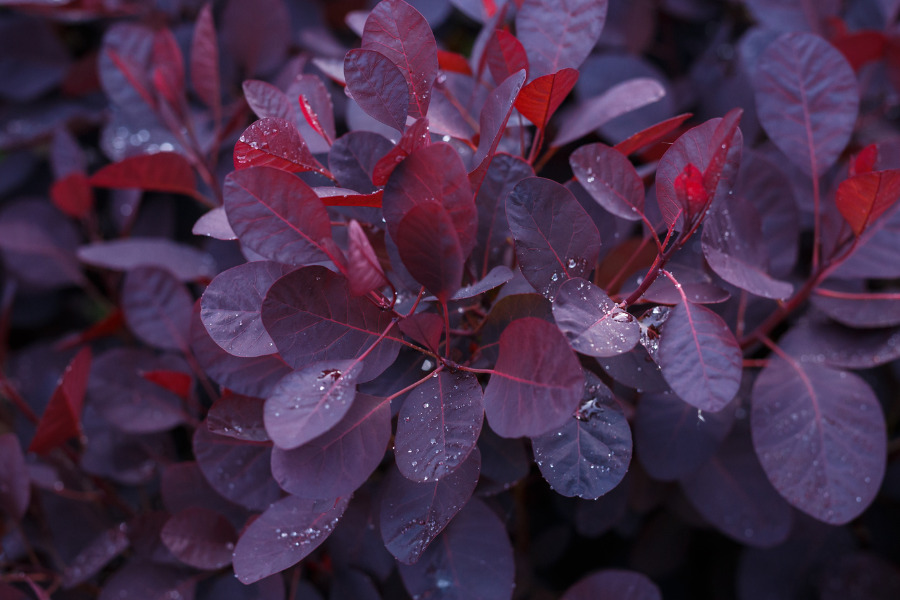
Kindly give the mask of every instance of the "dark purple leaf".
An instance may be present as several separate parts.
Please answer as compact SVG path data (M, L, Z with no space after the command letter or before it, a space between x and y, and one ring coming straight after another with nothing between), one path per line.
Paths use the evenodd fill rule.
M388 551L403 564L412 564L418 561L424 551L460 510L464 507L471 497L478 481L481 461L479 452L475 449L458 468L443 479L420 483L407 479L395 467L389 470L383 485L380 513L381 536Z
M134 156L103 167L89 178L90 184L97 187L122 189L129 188L176 193L194 197L197 195L195 177L192 167L184 157L174 152L158 152L160 153Z
M204 508L195 507L185 509L174 515L167 521L160 533L161 540L174 556L186 564L199 569L212 570L230 565L232 552L237 535L232 525L220 513Z
M201 318L211 338L230 354L242 357L256 357L275 353L274 343L262 324L260 310L267 291L273 282L290 271L289 267L274 262L258 261L236 266L218 275L206 289L201 299Z
M15 102L30 102L55 87L62 82L70 65L69 55L62 38L48 20L35 19L8 14L0 25L0 55L2 59L0 66L3 76L0 86L0 94L5 100Z
M414 206L407 211L396 228L396 243L402 261L408 272L432 294L444 304L459 289L463 275L464 257L458 236L448 211L438 202L422 202Z
M846 326L854 328L871 328L875 329L900 325L900 303L895 289L868 291L861 286L838 280L829 280L823 286L816 289L811 298L812 304L831 318Z
M683 401L669 390L660 392L648 393L641 396L634 419L634 435L637 455L648 474L656 480L670 481L689 476L713 456L722 440L728 435L734 420L734 405L714 413L704 413Z
M395 435L395 452L397 465L404 476L414 481L425 482L442 479L457 469L468 457L475 445L481 430L484 410L481 385L473 374L460 371L455 373L442 371L435 377L431 378L411 392L405 400L398 416L397 431Z
M124 598L185 598L189 600L194 597L195 580L187 570L181 568L144 561L133 561L118 570L104 582L103 588L99 595L97 600L116 600Z
M140 373L157 370L187 371L188 367L183 361L172 356L157 357L147 349L115 348L103 353L94 360L88 386L89 405L93 406L105 419L126 433L148 433L168 430L188 420L188 416L184 411L181 398L142 377Z
M584 102L560 118L557 134L552 143L554 147L562 146L592 132L617 117L657 101L665 96L665 89L657 80L649 78L634 78L614 86L602 94Z
M211 406L207 414L207 426L211 432L241 440L261 442L266 442L270 440L264 426L264 402L261 398L239 395L227 390Z
M551 0L525 0L516 16L516 32L527 53L531 71L530 76L534 78L556 72L564 68L576 69L590 53L599 38L605 22L608 2L604 0L570 0L564 3L558 3Z
M410 117L419 118L427 115L432 89L438 71L437 48L434 36L428 23L418 11L402 0L383 0L376 5L366 21L362 37L362 48L369 50L376 50L385 56L399 68L408 85L408 102Z
M852 369L866 369L888 363L900 357L900 328L896 327L866 330L851 328L835 323L821 322L814 327L804 328L806 332L805 347L800 351L793 347L792 352L800 355L803 360L819 363L824 361L827 366Z
M281 496L281 491L271 476L269 467L272 450L271 445L254 442L249 442L215 434L203 423L195 430L193 438L193 449L196 460L207 481L219 494L237 504L253 510L263 510Z
M278 447L287 450L294 449L327 432L341 420L350 408L355 396L357 379L362 368L358 360L331 360L315 363L286 375L275 387L265 403L264 418L267 433Z
M400 565L400 573L406 588L412 596L432 598L436 600L460 600L477 598L483 600L509 600L512 596L514 585L514 572L513 551L503 523L492 510L479 499L473 498L444 531L441 537L424 552L416 563L411 565Z
M439 346L441 338L444 332L444 323L443 319L439 314L427 312L421 312L409 316L400 321L398 325L403 334L436 353L438 353Z
M527 317L512 321L500 337L498 360L484 394L485 412L491 428L501 437L536 436L560 427L569 419L576 408L583 394L584 376L577 358L556 326L539 318Z
M365 482L382 460L391 435L390 421L391 417L390 404L382 399L358 393L346 415L325 433L295 449L285 450L277 447L273 450L271 466L272 475L282 489L295 496L306 498L331 498L350 495Z
M642 296L642 300L660 304L675 305L681 301L682 291L689 301L699 304L715 304L727 301L731 296L728 292L715 284L699 254L696 254L697 262L696 266L672 261L667 264L667 270L674 275L681 288L676 288L674 283L666 277L658 277Z
M627 471L632 458L632 435L622 407L607 386L593 373L585 372L585 382L581 404L573 416L560 428L531 439L535 458L542 474L554 490L564 496L575 496L588 499L595 499L607 493L619 484Z
M401 132L405 130L407 117L409 110L409 87L403 72L388 58L383 54L374 50L356 49L349 51L344 60L344 71L348 93L366 113L375 119Z
M74 254L81 236L70 220L44 201L25 200L5 204L0 212L0 250L6 272L28 287L44 289L80 284L85 280Z
M397 144L376 163L372 171L372 182L377 186L384 186L395 169L409 154L420 148L430 146L431 138L429 131L429 121L425 118L420 118L410 125L403 134Z
M525 71L521 70L511 75L493 90L486 100L480 114L479 123L479 142L472 162L477 166L470 176L473 189L479 189L488 168L502 137L520 91L525 81Z
M243 133L234 146L234 168L238 170L254 166L268 166L292 173L312 171L322 174L327 177L331 175L313 156L302 137L292 122L284 119L267 117L253 123Z
M226 599L231 600L285 600L286 594L284 583L282 576L277 574L248 585L242 583L229 571L216 578L208 589L208 594L204 596L204 600ZM317 590L308 582L300 580L297 585L295 599L300 600L322 600Z
M102 570L107 564L125 551L129 546L129 538L125 531L119 525L104 531L80 551L74 559L70 561L63 574L63 581L66 588L74 587L89 580Z
M482 334L480 354L492 364L497 360L500 337L510 323L517 319L529 316L540 318L550 323L554 322L551 302L541 295L533 294L515 294L500 299L492 308L482 327Z
M28 447L29 452L44 454L81 434L81 415L90 369L92 357L90 347L83 347L67 366L59 380L37 426L37 430Z
M250 109L261 119L272 118L294 121L296 115L291 101L283 91L274 85L261 80L245 80L241 86Z
M808 5L801 0L745 0L744 4L758 23L767 29L773 29L779 31L807 31L820 32L827 18L837 16L840 11L840 2L835 0L825 0Z
M371 181L374 168L378 161L393 148L393 144L388 140L377 133L356 130L348 133L335 140L328 157L328 166L341 186L363 193L375 192L376 188Z
M603 144L596 143L579 147L570 157L570 163L574 174L578 181L597 203L617 217L633 221L640 220L644 210L644 184L629 160L620 152Z
M498 152L492 159L475 199L478 212L478 232L475 246L470 260L479 274L484 277L493 266L506 264L506 250L511 250L507 242L510 234L506 213L506 197L516 184L527 177L535 176L533 168L521 158Z
M523 275L534 288L548 298L554 297L563 282L574 277L587 277L594 267L599 254L600 242L599 234L591 219L569 190L554 181L537 177L523 179L506 198L506 213L512 235L515 239L515 250Z
M225 207L231 226L243 244L258 254L284 264L301 265L328 259L333 255L330 221L326 210L322 202L310 187L293 174L269 167L253 167L229 174L226 178L224 189Z
M515 103L516 109L540 129L544 129L553 115L574 87L578 79L578 71L571 68L564 68L557 72L538 77L523 87Z
M223 12L221 30L224 45L245 74L268 73L280 65L291 40L291 21L289 12L284 0L263 0L249 4L236 0L229 0Z
M833 276L848 279L881 278L894 278L900 276L900 261L895 261L900 245L900 210L891 210L888 216L874 224L859 240L856 250L833 272Z
M347 506L348 498L310 500L289 496L272 505L243 531L235 548L233 560L235 574L242 583L249 584L293 566L318 547L331 533Z
M85 473L128 486L148 485L154 478L160 461L168 462L176 459L171 437L166 432L149 434L139 434L124 431L120 426L110 427L110 421L99 417L89 403L85 410L83 423L85 437L88 441L80 460L80 464ZM126 427L134 427L130 423ZM142 418L139 413L136 418Z
M212 12L211 3L206 3L198 14L190 51L190 74L192 86L198 97L208 106L212 108L214 116L221 114L221 90L219 70L219 57L218 42Z
M754 446L767 476L775 487L792 505L822 521L833 524L848 523L865 510L875 497L884 474L886 457L886 431L882 408L868 384L856 375L816 364L773 356L758 377L753 388L751 420Z
M729 197L727 202L720 202L711 208L704 221L702 240L703 253L710 268L726 281L755 295L780 300L788 298L793 293L793 286L789 283L773 279L768 273L768 253L763 241L763 233L760 217L752 203L740 197Z
M377 342L378 344L365 359L359 381L369 381L384 371L397 357L400 345L389 337L379 341L379 336L390 324L393 316L391 311L378 308L365 298L351 296L346 279L323 267L307 267L287 274L272 285L263 304L262 312L263 322L284 359L295 369L301 369L314 362L347 360L359 357Z
M213 380L237 393L257 397L266 397L280 380L292 370L278 354L252 358L243 358L230 355L211 339L200 319L200 303L196 302L191 327L191 350L201 367Z
M768 46L759 58L752 76L759 121L771 139L792 163L813 177L820 177L836 160L846 146L853 131L859 107L859 94L857 80L852 68L838 50L816 35L800 32L783 34Z
M351 292L355 295L361 296L385 286L387 282L384 272L372 246L365 232L356 220L351 220L348 226L348 236L347 269Z
M860 600L869 599L887 600L900 595L900 576L894 564L875 554L866 552L860 552L843 557L837 566L823 571L819 584L822 600Z
M658 361L663 377L681 399L702 411L717 412L726 406L735 396L739 388L742 372L742 353L734 336L722 318L708 308L684 300L672 309L664 325L659 343Z
M631 571L612 569L606 569L583 578L567 590L561 600L662 600L662 596L657 586L643 574Z
M630 350L640 341L640 328L636 319L610 299L602 290L588 281L577 277L568 280L560 286L553 304L553 313L556 323L577 352L591 356L601 357L618 355Z
M149 76L153 45L153 30L148 27L134 23L119 23L109 29L103 37L103 44L97 60L98 75L103 90L113 103L130 111L146 110L155 106L155 100L150 90L151 84Z
M386 549L377 524L377 508L373 504L368 488L364 486L355 493L352 501L328 541L328 550L335 568L353 568L361 570L374 576L380 581L384 581L394 570L396 562L394 558Z
M462 300L476 297L485 292L496 288L512 280L515 275L510 269L502 265L498 265L492 269L484 278L468 286L461 288L451 296L450 300Z
M403 217L417 204L436 201L446 209L456 230L463 256L468 256L475 244L478 215L463 163L455 149L447 143L437 143L413 152L394 170L384 190L383 211L391 237L395 240Z
M78 258L86 264L118 271L130 271L140 267L157 267L166 269L181 281L190 281L203 278L212 278L218 273L213 256L188 246L165 239L149 238L131 238L104 242L97 242L80 247L77 252Z
M297 126L302 135L308 142L313 153L319 153L328 152L335 135L334 110L331 95L319 76L301 74L296 77L287 90L287 94L291 97L297 97L303 119L298 119Z
M791 508L770 484L753 451L748 428L744 422L727 438L713 457L696 471L681 481L682 489L693 507L706 519L723 533L743 544L756 547L770 547L778 545L788 537L793 522Z
M247 518L247 510L228 500L212 488L196 462L190 461L171 463L164 468L160 479L161 495L164 507L171 515L189 508L201 508L215 511L226 516L232 524L242 524Z
M526 447L524 438L501 438L488 427L483 427L478 443L478 448L482 458L481 472L477 491L480 496L487 496L497 494L508 489L529 475L533 461Z
M625 515L628 507L630 489L629 478L627 473L622 482L605 495L595 500L578 500L575 509L574 519L577 533L582 536L592 538L598 538L616 526Z
M732 129L724 118L716 118L691 129L676 140L664 154L657 168L656 183L657 202L667 225L682 227L685 220L698 216L712 203L726 203L730 200L729 195L737 176L741 157L743 139L740 131L732 121L734 128L732 135L727 135ZM683 195L679 194L679 178L691 171L697 175L698 192L700 196L696 203L689 201L685 202ZM716 177L715 185L706 186L707 175Z
M17 437L14 433L5 433L0 436L0 488L0 509L14 520L20 520L27 510L30 499L30 479L22 450Z
M190 321L194 302L186 286L167 270L156 267L139 267L128 272L124 280L121 303L125 319L129 327L136 336L148 345L161 349L186 351L189 345Z

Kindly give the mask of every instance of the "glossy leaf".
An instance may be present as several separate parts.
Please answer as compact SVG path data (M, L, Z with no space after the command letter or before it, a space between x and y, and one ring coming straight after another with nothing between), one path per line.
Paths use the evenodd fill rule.
M621 152L602 144L597 143L579 147L570 157L570 163L575 177L596 202L609 212L618 217L632 221L639 220L644 211L644 188L643 183L631 163Z
M233 563L236 577L244 584L249 584L293 566L318 547L331 533L346 508L348 499L311 500L288 496L273 504L243 531L234 550Z
M44 454L81 434L81 415L92 359L91 349L86 346L80 350L64 370L47 406L44 411L37 426L37 430L28 447L29 452Z
M305 141L291 121L277 118L264 118L251 124L240 137L234 147L234 167L238 170L254 166L267 166L293 173L311 171L330 176L328 172L315 158L309 150Z
M265 430L264 419L264 401L260 398L240 395L227 390L213 404L208 410L206 424L211 432L241 440L263 442L269 441L269 436Z
M391 237L397 241L400 223L405 215L416 205L426 202L438 202L448 212L457 234L463 257L468 255L475 243L477 216L474 200L463 163L453 147L445 143L436 143L412 152L393 172L384 190L383 211Z
M516 16L516 32L527 53L531 71L530 75L534 78L556 72L564 68L576 69L587 57L599 38L606 20L607 0L570 0L564 3L557 3L550 0L525 0Z
M545 128L550 119L574 87L578 79L578 71L570 68L564 68L557 72L536 78L523 87L515 103L516 109L540 129Z
M264 81L250 79L244 81L242 85L244 96L250 108L260 119L273 118L293 121L295 116L293 105L284 92L274 85Z
M745 545L759 547L770 547L778 545L786 539L791 531L793 519L791 507L771 486L753 450L746 424L741 424L724 442L715 455L705 465L681 481L682 489L693 507L707 520L726 535Z
M438 202L422 202L408 210L397 227L396 240L397 247L404 265L411 275L442 302L446 302L460 287L463 275L464 257L458 236L448 211Z
M214 259L208 254L187 245L160 238L143 238L133 238L94 243L80 247L77 252L78 258L86 264L118 271L129 271L141 267L157 267L165 269L181 281L190 281L202 278L213 278L217 272Z
M768 478L787 501L797 508L827 523L838 524L849 522L865 510L875 497L884 474L886 451L886 437L884 417L879 403L868 384L856 375L811 363L773 357L757 379L753 388L751 418L754 447Z
M479 118L479 140L473 161L476 167L470 176L473 188L477 190L480 186L505 130L516 100L525 81L525 72L523 70L512 74L493 90L485 102Z
M193 450L197 463L210 486L222 496L241 506L254 510L263 510L280 497L281 491L271 476L269 467L272 450L271 445L241 440L212 433L204 423L197 427L193 436Z
M691 113L684 113L671 118L651 126L632 135L628 138L616 144L614 147L617 151L626 156L630 155L653 144L660 142L677 130L686 121L693 116Z
M278 383L266 401L264 412L266 431L277 447L288 450L298 447L328 431L340 421L351 407L355 396L355 385L362 367L358 361L343 360L315 363L289 374Z
M27 468L20 444L15 433L5 433L0 436L0 487L0 506L5 514L16 520L21 519L26 513L30 500L31 487Z
M742 354L736 340L725 322L716 314L706 307L683 301L672 309L663 327L659 343L658 361L663 377L681 399L703 411L716 412L725 407L735 396L739 388L742 371Z
M193 300L186 286L166 270L155 267L140 267L128 272L123 285L122 296L122 308L126 322L133 333L148 345L165 350L186 350L189 345L189 336L190 322L193 306Z
M362 37L362 49L376 50L385 56L399 68L408 85L408 103L410 115L415 118L423 117L427 115L432 89L438 71L437 48L431 28L423 16L414 8L402 0L381 0L372 11L366 21Z
M273 341L263 326L260 314L262 303L269 288L276 280L290 271L289 267L271 261L258 261L239 265L219 274L206 289L201 299L201 318L212 339L230 354L242 357L254 357L272 354L276 351Z
M590 218L568 189L551 180L535 177L522 180L506 198L506 212L511 232L515 240L515 250L523 275L536 290L549 298L554 296L563 282L574 277L587 277L592 270L599 255L600 245L599 233Z
M225 207L231 226L244 245L263 256L284 264L301 265L328 259L331 246L331 230L329 217L322 202L311 188L291 173L267 167L253 167L231 173L226 177L224 189Z
M556 323L577 352L591 356L601 357L618 355L630 350L640 341L640 328L636 319L610 299L600 288L581 278L572 278L563 283L556 294L553 305L553 313Z
M472 373L441 371L438 376L427 381L413 390L405 400L398 416L397 431L395 435L395 453L397 465L404 476L414 481L425 482L442 479L455 471L467 458L474 448L481 430L484 410L481 385Z
M702 240L703 253L710 268L727 282L749 292L763 297L781 300L788 298L793 293L793 286L789 283L774 279L768 273L768 254L763 243L762 223L758 213L749 201L739 197L731 197L727 203L720 203L712 207L704 221Z
M372 192L376 189L372 181L373 170L378 161L393 148L392 143L387 139L373 132L365 131L351 131L337 139L334 143L329 154L328 164L331 171L342 186L364 193Z
M385 55L374 50L364 49L355 49L348 52L344 60L344 73L350 95L366 113L375 119L401 132L405 130L407 117L409 110L409 89L407 80L401 70Z
M849 223L854 234L859 236L873 223L877 220L900 199L900 170L890 170L863 173L842 181L838 187L836 195L836 204L844 219Z
M391 435L390 418L390 405L382 399L358 393L345 416L325 433L293 450L284 450L277 447L273 450L271 467L273 476L281 488L293 495L305 498L332 498L351 494L365 482L382 460Z
M91 176L89 180L92 186L108 188L136 188L144 190L168 192L192 196L197 195L195 178L192 168L186 159L179 154L172 152L161 152L156 154L139 155L105 166Z
M378 345L365 359L358 381L368 381L380 374L396 359L400 346L389 338L378 341L379 335L391 324L392 312L378 308L364 297L351 296L346 279L323 267L308 267L287 274L272 285L263 304L262 313L263 323L283 358L295 369L302 369L316 361L337 361L357 358L377 341Z
M160 538L165 545L181 562L196 568L208 570L218 569L230 564L232 552L237 535L232 525L220 514L205 508L194 507L185 509L174 515L167 521L160 533Z
M427 147L431 142L427 119L422 118L417 120L407 128L396 145L377 162L372 170L372 182L377 186L384 186L396 167L400 163L411 153L420 148Z
M638 457L646 472L657 480L670 481L689 476L711 458L731 429L735 415L734 406L730 405L718 412L703 412L681 400L670 390L648 393L641 396L634 419L634 439Z
M562 600L662 600L662 595L659 589L649 578L638 572L614 569L607 569L585 577L568 589L562 597Z
M539 318L525 317L511 322L500 336L499 357L484 394L485 413L492 429L503 437L536 436L562 426L576 409L583 393L584 377L577 358L556 326Z
M616 487L621 481L628 469L632 454L632 434L622 407L605 384L594 373L586 372L584 390L580 405L574 415L561 427L531 439L536 462L543 476L555 491L565 496L596 499Z
M477 598L484 600L509 600L512 596L514 584L513 552L503 523L492 510L479 499L473 498L444 531L438 543L432 544L414 565L400 565L399 571L407 590L412 596L426 597L443 600L459 600Z
M573 110L560 118L557 133L551 145L555 147L564 145L586 135L612 120L622 115L657 101L665 96L665 89L657 80L649 78L635 78L616 85L602 94L584 102Z
M481 462L479 451L475 450L456 470L443 479L419 483L406 478L395 468L389 469L383 485L380 513L380 527L385 546L396 559L404 564L415 564L431 543L470 499L478 481Z
M821 38L808 32L784 33L768 46L759 58L752 77L760 123L771 139L792 163L813 177L819 177L834 163L847 144L854 128L859 106L859 93L855 73L840 52Z

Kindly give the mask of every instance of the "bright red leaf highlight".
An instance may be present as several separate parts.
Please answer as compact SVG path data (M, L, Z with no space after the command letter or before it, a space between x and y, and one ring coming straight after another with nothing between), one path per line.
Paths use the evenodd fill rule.
M81 414L92 358L90 347L84 347L72 360L63 373L40 420L36 433L27 450L43 455L81 433Z
M839 210L853 230L854 234L858 236L880 217L900 199L900 170L891 170L865 173L852 177L844 181L839 185L836 197L836 202Z

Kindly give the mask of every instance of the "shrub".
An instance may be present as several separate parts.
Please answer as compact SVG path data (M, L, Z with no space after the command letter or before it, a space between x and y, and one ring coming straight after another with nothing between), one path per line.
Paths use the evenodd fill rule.
M6 70L0 217L4 285L0 311L3 412L0 458L4 598L75 598L530 598L713 597L895 597L896 441L898 326L900 154L896 131L897 64L890 3L706 2L383 0L366 12L306 1L105 3L17 1L1 17Z

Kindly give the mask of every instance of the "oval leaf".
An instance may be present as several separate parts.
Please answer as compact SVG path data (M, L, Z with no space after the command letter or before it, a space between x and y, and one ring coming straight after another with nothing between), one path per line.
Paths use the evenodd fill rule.
M161 153L134 156L102 168L89 178L90 184L97 187L122 189L135 188L146 190L177 193L192 196L196 196L196 185L194 172L187 160L179 154L172 152L159 152Z
M364 49L354 49L347 53L344 60L344 73L348 90L351 96L366 113L375 119L401 132L405 129L409 103L409 87L404 75L396 65L380 52Z
M231 564L232 551L238 536L232 525L225 517L214 511L194 506L181 511L170 518L163 527L160 533L160 538L165 546L182 562L193 567L206 570L215 570Z
M167 270L154 267L139 267L127 273L124 281L121 302L125 319L129 327L136 336L149 345L160 349L186 351L189 346L189 337L190 323L194 302L186 286Z
M563 425L577 407L583 392L584 376L577 358L556 326L536 317L527 317L510 322L500 337L498 360L485 391L484 402L486 415L491 428L502 437L536 436Z
M445 303L460 287L463 275L464 257L454 225L449 214L442 205L436 202L423 202L413 207L404 215L397 228L396 245L402 261L408 272L432 294Z
M606 20L608 1L604 0L571 0L561 3L551 0L525 0L516 16L516 33L527 53L532 77L538 77L556 72L564 68L576 69L590 53L599 38Z
M598 143L579 147L570 157L570 164L578 181L598 204L615 216L632 221L640 220L644 210L644 188L643 183L630 161L619 151L603 144Z
M577 70L570 68L564 68L557 72L536 78L522 88L515 102L516 109L536 126L540 129L544 129L553 115L576 84L579 75Z
M567 281L559 288L553 304L553 314L557 324L577 352L591 356L602 357L614 356L630 351L640 340L641 331L637 320L630 314L622 309L599 288L590 282L580 278L574 278Z
M295 125L289 120L277 118L265 118L251 124L241 135L235 145L233 153L234 166L236 170L244 169L253 166L267 166L293 173L311 171L330 176L326 169L315 159Z
M202 278L213 278L217 273L215 262L211 255L183 244L179 244L166 239L146 238L133 238L94 243L80 247L77 253L79 260L90 265L118 271L130 271L141 266L153 266L166 269L181 281L190 281Z
M886 427L880 404L868 384L856 375L811 363L773 357L757 378L752 393L751 425L756 452L769 479L775 487L792 505L822 521L833 524L844 524L861 514L874 499L885 471L886 453Z
M410 393L400 410L395 438L395 452L397 465L404 476L414 481L426 482L441 479L456 470L466 459L474 448L481 430L483 418L483 392L480 384L473 373L441 371L438 376L429 379Z

